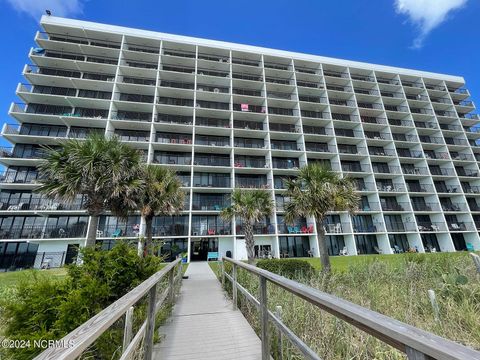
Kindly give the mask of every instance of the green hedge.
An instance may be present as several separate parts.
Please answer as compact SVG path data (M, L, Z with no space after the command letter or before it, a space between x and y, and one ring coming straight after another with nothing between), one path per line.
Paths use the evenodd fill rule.
M296 279L304 277L309 277L313 275L315 271L312 265L308 262L304 260L296 259L267 259L263 260L259 260L256 265L260 268L280 275L286 277L290 279Z

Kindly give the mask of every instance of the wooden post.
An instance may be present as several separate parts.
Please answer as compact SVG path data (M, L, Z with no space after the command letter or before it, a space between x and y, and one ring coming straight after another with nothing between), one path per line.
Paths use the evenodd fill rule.
M405 349L405 350L407 357L408 360L427 360L431 359L430 357L410 347L406 346Z
M266 277L260 276L259 281L260 279L260 311L261 333L262 359L263 360L269 360L270 358L269 344L268 329L268 319L267 296L267 282Z
M235 264L231 264L233 265L233 275L232 288L233 306L233 310L237 310L237 267Z
M221 264L221 279L222 289L226 288L225 287L225 270L224 261L222 261Z
M428 292L428 296L432 306L434 313L435 321L437 321L437 323L440 319L439 314L439 309L434 290L431 289L426 292Z
M474 263L476 267L477 272L480 274L480 257L477 255L473 253L470 253L470 257L471 256Z
M173 302L174 304L175 288L175 268L173 268L169 273L169 281L168 300L172 306Z
M132 332L133 320L134 308L132 305L127 311L125 314L125 321L124 332L123 343L122 352L123 354L130 343L132 338Z
M278 360L282 360L283 358L283 338L282 333L279 329L278 333L279 335L278 344ZM281 322L282 319L282 307L280 306L276 306L275 315Z
M155 320L156 298L156 292L157 284L155 284L149 291L147 321L146 331L144 341L145 342L144 349L144 360L152 360L153 349L153 345L155 325Z

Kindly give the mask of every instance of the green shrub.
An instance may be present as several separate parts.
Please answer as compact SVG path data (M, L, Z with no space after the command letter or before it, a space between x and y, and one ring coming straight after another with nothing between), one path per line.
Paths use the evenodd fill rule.
M286 277L290 279L296 279L304 277L310 277L315 273L313 266L308 262L304 260L296 259L266 259L264 260L259 260L256 265L260 268L280 275Z
M59 339L67 334L112 303L159 270L161 260L152 256L144 258L138 257L136 250L125 243L119 243L110 251L100 251L92 249L81 249L81 256L83 261L83 265L73 265L68 268L68 276L60 281L45 276L41 273L33 273L30 279L24 279L17 285L15 300L3 299L0 305L3 309L3 320L5 324L5 337L9 339ZM89 355L96 359L112 359L113 352L121 345L123 332L119 330L122 321L117 321L89 350ZM42 350L32 348L7 350L6 359L9 355L14 359L31 359Z

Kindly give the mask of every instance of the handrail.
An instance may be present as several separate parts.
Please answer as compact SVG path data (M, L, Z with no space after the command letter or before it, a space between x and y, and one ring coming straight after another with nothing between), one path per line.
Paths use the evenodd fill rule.
M234 307L236 306L237 294L237 288L244 294L244 290L237 282L237 267L244 269L258 276L260 284L260 294L259 305L261 316L262 359L266 360L270 358L267 332L269 317L275 325L282 323L280 319L267 310L267 300L266 285L267 280L289 292L343 320L350 324L405 353L408 359L445 359L467 360L480 358L480 352L415 327L329 294L248 264L228 258L223 258L223 261L233 264L233 276L225 277L224 266L222 266L222 281L226 278L232 282ZM298 345L298 337L292 338L281 325L276 327L293 342ZM311 350L302 343L299 350L305 355L307 350ZM246 295L247 299L254 302L253 297ZM311 359L316 357L306 356Z
M139 331L145 331L145 338L144 342L145 350L145 359L150 360L153 346L153 334L155 314L162 302L168 297L173 301L175 281L178 280L182 272L180 271L176 279L174 273L175 269L182 259L179 258L156 273L119 299L78 327L60 340L62 344L74 344L70 347L49 348L33 359L36 360L48 360L53 359L57 360L66 359L71 360L75 359L79 356L113 324L133 306L149 292L149 297L146 322L141 327ZM156 290L157 284L169 273L169 288L156 301Z

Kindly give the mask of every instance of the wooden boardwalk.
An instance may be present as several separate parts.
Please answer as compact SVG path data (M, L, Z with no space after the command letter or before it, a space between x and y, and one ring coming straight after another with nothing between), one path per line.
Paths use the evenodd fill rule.
M226 359L224 360L243 359L248 360L261 359L261 344L260 340L239 310L234 311L232 302L226 298L214 273L206 262L191 262L187 270L188 279L183 280L182 288L171 317L164 326L159 329L162 339L161 343L154 346L154 359L165 359L186 360L190 359L203 360Z

